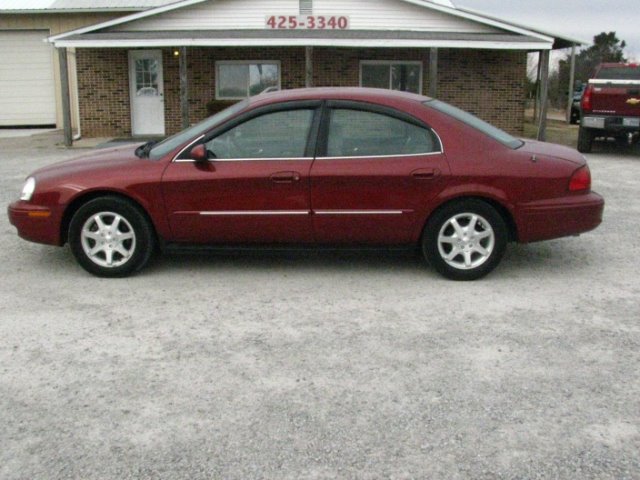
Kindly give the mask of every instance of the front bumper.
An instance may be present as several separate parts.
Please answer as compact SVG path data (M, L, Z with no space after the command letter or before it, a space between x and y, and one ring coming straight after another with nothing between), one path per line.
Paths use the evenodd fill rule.
M16 227L18 231L18 235L22 238L33 242L54 245L61 245L60 230L60 216L57 211L48 207L39 206L23 201L18 201L10 204L7 210L10 223Z
M582 195L573 195L565 197L532 202L518 207L518 227L519 241L524 243L576 235L595 229L602 222L605 200L598 194L594 192Z

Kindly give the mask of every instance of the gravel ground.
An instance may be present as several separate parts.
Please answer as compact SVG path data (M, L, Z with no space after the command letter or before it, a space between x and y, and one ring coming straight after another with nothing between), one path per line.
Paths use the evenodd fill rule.
M347 254L213 256L167 255L133 278L113 281L91 277L75 264L69 250L20 241L4 214L0 218L0 426L0 479L251 479L255 478L462 479L639 479L640 475L640 286L637 260L640 256L640 149L619 151L609 148L589 156L595 189L606 197L605 221L599 229L583 236L509 248L501 266L487 278L473 283L448 282L409 255ZM26 174L39 166L80 154L52 147L56 135L47 134L25 139L0 139L0 198L5 206L16 196Z

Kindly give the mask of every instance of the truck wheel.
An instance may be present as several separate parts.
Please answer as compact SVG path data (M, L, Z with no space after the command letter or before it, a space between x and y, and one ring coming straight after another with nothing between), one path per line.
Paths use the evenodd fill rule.
M580 127L579 130L578 137L577 150L582 153L590 153L592 150L592 144L595 136L593 131L586 128Z

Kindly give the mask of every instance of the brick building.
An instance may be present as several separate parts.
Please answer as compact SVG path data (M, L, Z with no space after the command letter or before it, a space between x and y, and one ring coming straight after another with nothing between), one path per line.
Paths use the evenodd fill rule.
M434 96L471 112L515 134L523 132L527 52L539 50L548 61L548 50L570 46L573 42L457 8L448 0L185 0L52 37L50 41L59 49L74 48L76 56L80 119L83 136L134 136L171 134L240 99L268 88L288 89L309 86L367 86L398 89Z

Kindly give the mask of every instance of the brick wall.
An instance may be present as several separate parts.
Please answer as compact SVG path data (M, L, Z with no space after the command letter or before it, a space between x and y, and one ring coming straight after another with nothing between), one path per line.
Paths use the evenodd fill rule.
M526 52L442 49L439 53L439 98L471 112L501 128L516 134L523 134L526 62ZM77 54L82 128L84 136L131 136L128 73L128 54L126 49L79 49ZM188 55L190 120L193 124L209 114L226 106L231 102L215 100L215 62L221 60L279 60L281 64L281 85L283 89L304 87L305 81L304 64L304 48L189 48ZM429 49L372 49L314 48L314 85L319 86L359 86L359 61L364 60L390 60L423 61L423 94L428 91ZM173 55L173 49L163 49L163 64L165 99L165 121L167 134L181 130L179 84L179 57Z
M441 49L438 55L439 64L438 81L438 98L465 110L513 134L522 135L524 128L525 93L526 77L526 52L504 51Z
M76 55L79 100L80 122L82 134L87 137L102 137L127 136L131 134L131 127L128 74L128 55L127 50L115 49L78 49Z

